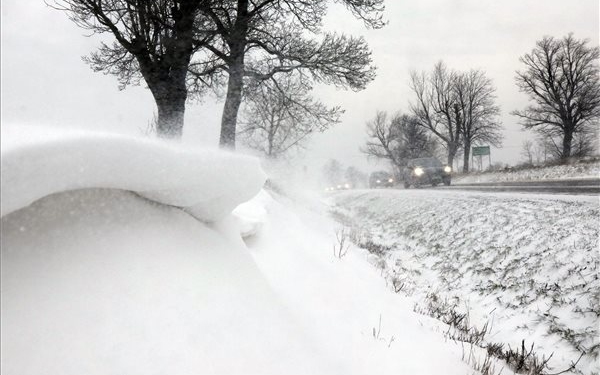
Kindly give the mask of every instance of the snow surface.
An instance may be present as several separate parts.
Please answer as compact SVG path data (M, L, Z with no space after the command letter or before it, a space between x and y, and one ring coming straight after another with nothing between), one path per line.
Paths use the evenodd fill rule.
M403 285L402 292L410 296L418 306L426 306L432 293L451 304L460 312L468 312L472 324L480 329L488 322L491 329L485 340L517 347L524 338L528 346L534 343L538 355L553 356L550 365L557 371L568 368L571 362L577 360L581 351L587 352L577 367L584 374L599 373L600 280L599 227L600 208L598 197L540 195L410 190L345 191L331 196L332 212L351 229L358 243L381 252L374 260L390 282L397 281Z
M258 159L217 150L196 150L163 141L119 135L78 131L54 130L32 127L2 127L1 190L2 216L24 207L45 196L64 191L88 188L109 188L133 191L153 201L183 208L197 218L204 221L217 221L225 217L238 205L256 195L266 180L266 175L262 172Z
M412 302L400 297L389 290L381 276L364 258L361 250L351 245L346 256L339 258L335 257L332 249L336 241L335 232L341 228L337 223L328 217L325 205L316 205L314 199L294 201L280 196L275 199L269 194L262 192L250 204L263 206L267 214L261 230L255 235L246 239L246 243L259 268L279 297L314 342L318 343L318 348L341 373L350 375L357 374L476 374L477 372L461 359L468 346L444 339L443 332L448 327L433 319L413 312ZM478 359L483 360L485 353L477 353ZM513 374L505 368L503 374ZM317 374L327 374L319 370Z
M463 359L465 348L443 338L444 324L412 312L412 306L386 289L382 279L354 247L342 260L332 254L335 224L329 219L288 202L281 204L263 192L228 215L229 210L259 189L264 177L255 159L213 151L192 151L154 141L88 133L46 134L26 129L3 132L2 155L1 283L2 287L1 324L2 374L345 374L466 374L477 373Z
M459 175L453 178L453 184L474 183L499 182L506 181L526 181L549 180L574 179L587 179L600 178L600 161L593 161L591 162L581 162L572 164L540 167L534 167L525 169L479 173L475 172L464 175Z
M2 374L8 374L285 374L335 373L282 303L261 274L242 243L229 240L217 230L209 228L182 210L153 203L127 192L116 190L89 189L51 195L2 218Z

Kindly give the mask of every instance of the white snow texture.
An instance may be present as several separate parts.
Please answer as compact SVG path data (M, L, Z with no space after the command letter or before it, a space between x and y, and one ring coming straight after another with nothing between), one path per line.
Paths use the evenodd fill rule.
M202 220L212 221L224 217L239 203L256 194L265 180L257 160L216 151L183 151L160 142L135 140L127 137L79 133L45 135L29 130L15 138L3 137L2 158L2 374L19 374L306 374L327 371L327 365L311 347L310 342L267 283L234 229L231 218L208 226L183 211L188 211ZM157 204L137 195L186 209Z
M43 197L54 193L87 188L109 188L133 191L156 202L184 208L195 217L206 222L216 221L226 216L239 204L250 199L260 190L266 178L257 159L217 150L191 150L169 142L110 134L93 133L80 131L54 132L33 127L9 128L2 130L2 152L1 167L2 171L1 194L2 205L1 216L22 208Z
M305 209L281 198L277 202L265 190L227 215L231 207L257 192L264 178L256 160L214 151L184 151L164 143L85 133L45 134L29 131L12 131L16 137L2 138L3 214L1 223L2 273L2 374L26 374L130 374L325 374L362 375L367 374L460 375L473 372L459 346L442 338L446 327L431 318L413 313L411 305L389 290L377 271L352 247L343 260L332 255L336 224L323 213ZM143 198L139 195L184 208L168 206Z

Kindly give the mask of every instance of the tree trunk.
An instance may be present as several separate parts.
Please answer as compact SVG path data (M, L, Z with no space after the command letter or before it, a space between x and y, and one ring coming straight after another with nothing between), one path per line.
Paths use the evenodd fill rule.
M230 35L229 47L231 60L228 64L228 72L229 76L227 93L222 116L220 139L220 146L223 148L235 149L237 119L238 113L242 98L244 71L244 65L245 51L248 33L248 12L249 0L237 0L237 16L233 30Z
M156 129L158 136L165 138L181 138L184 122L185 104L186 98L171 98L167 99L156 100L158 112L157 128Z
M194 22L198 4L190 1L180 3L179 8L175 7L171 8L173 19L175 23L172 30L173 35L162 42L163 54L155 59L150 58L144 44L137 45L133 53L136 58L145 81L152 93L157 106L158 114L156 128L157 136L165 138L181 138L184 124L185 107L187 96L187 89L186 78L191 57L193 53Z
M466 141L465 141L464 145L463 164L463 173L467 173L469 170L469 163L470 151L471 146L470 142Z
M237 120L239 108L242 100L243 80L243 73L235 71L237 72L230 72L228 83L228 88L221 121L220 146L226 148L235 149L236 131Z
M453 144L448 144L448 152L447 165L452 167L457 151L457 147Z
M560 157L564 160L565 160L571 157L571 153L573 136L573 132L569 130L565 130L563 140L562 157Z
M272 125L272 121L270 125L269 123L268 131L268 135L267 139L268 143L267 155L270 159L273 155L274 141L274 131Z
M177 80L171 79L170 82L152 82L147 80L148 85L154 97L157 106L158 116L156 127L157 135L164 138L181 138L184 123L185 105L187 97L187 91L184 80Z

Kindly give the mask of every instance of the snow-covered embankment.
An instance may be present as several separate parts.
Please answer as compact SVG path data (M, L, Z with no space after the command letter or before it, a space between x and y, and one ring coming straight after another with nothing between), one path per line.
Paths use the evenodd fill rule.
M258 192L265 179L257 160L216 151L193 151L155 141L108 135L73 132L59 135L27 129L12 130L2 134L2 374L169 374L315 373L328 367L270 287L244 246L229 214L232 209ZM215 222L207 225L197 219Z
M264 191L229 214L233 207L257 193L265 179L256 160L215 151L192 151L159 142L85 133L47 134L15 132L16 138L2 137L3 196L2 241L2 368L5 375L50 373L71 374L370 374L461 375L472 372L476 357L481 364L486 354L480 351L472 355L453 342L446 342L437 331L447 329L435 320L414 313L411 305L390 291L378 274L351 245L343 258L332 254L336 224L321 212L314 212L280 197L278 201ZM470 364L460 360L468 354Z
M266 178L257 159L217 150L194 150L165 142L115 135L77 131L57 132L26 127L21 129L8 128L2 132L2 216L28 205L38 199L56 193L89 188L106 188L132 191L159 203L183 208L200 220L210 222L222 219L238 205L252 198L262 186Z

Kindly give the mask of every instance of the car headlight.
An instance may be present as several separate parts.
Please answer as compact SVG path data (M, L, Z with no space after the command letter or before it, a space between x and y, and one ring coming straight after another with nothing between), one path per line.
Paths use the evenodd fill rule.
M418 167L414 169L414 173L416 176L420 176L424 174L424 170L422 168Z
M444 168L444 172L449 173L453 170L452 169L450 166L445 166Z
M351 186L347 183L343 186L347 189L351 188L349 187Z
M380 184L378 183L382 182L380 180L376 180L376 183Z
M391 177L388 181L389 183L393 183L393 179Z

